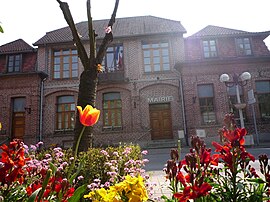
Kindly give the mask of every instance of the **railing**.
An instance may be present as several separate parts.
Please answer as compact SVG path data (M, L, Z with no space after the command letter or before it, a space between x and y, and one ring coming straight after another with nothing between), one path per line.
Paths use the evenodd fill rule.
M114 71L112 72L105 72L98 74L98 78L100 83L115 82L125 82L129 79L125 78L124 71Z

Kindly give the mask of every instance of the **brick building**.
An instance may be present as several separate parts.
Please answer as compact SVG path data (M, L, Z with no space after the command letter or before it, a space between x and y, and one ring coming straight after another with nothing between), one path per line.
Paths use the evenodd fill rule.
M16 138L24 139L25 142L29 144L39 140L40 128L39 115L40 117L40 93L43 79L47 76L42 72L38 72L36 68L37 50L21 39L20 39L1 46L0 47L0 121L2 124L2 129L0 132L0 143L3 143L11 139Z
M225 73L231 76L247 72L251 73L251 77L239 91L241 103L248 103L248 91L253 90L255 94L256 102L242 109L245 126L251 135L255 134L252 108L254 108L260 141L270 140L270 56L269 51L263 41L270 32L259 32L255 33L213 26L208 26L195 34L184 39L183 35L186 31L180 22L151 16L142 16L117 19L113 29L114 39L107 51L103 64L106 72L99 74L96 108L101 109L101 116L99 121L94 127L94 145L118 144L120 142L135 142L146 146L157 142L162 144L175 143L179 137L188 139L191 135L196 134L206 138L206 142L219 139L217 132L222 125L224 115L228 112L234 112L237 119L239 119L238 110L233 106L237 102L236 95L236 86L227 87L219 80L221 75ZM64 27L47 33L35 43L36 49L20 40L9 43L0 47L0 121L4 125L1 134L1 142L14 137L22 137L26 143L33 143L39 140L44 141L46 146L54 143L68 148L73 142L73 132L79 81L79 76L83 68L74 45L69 27ZM97 34L97 44L101 43L108 20L94 21L94 27ZM89 49L87 22L81 22L76 25L85 47ZM231 79L227 84L234 84Z
M179 85L179 73L175 68L175 64L184 61L184 42L183 35L186 31L180 22L151 16L142 16L116 19L113 31L114 39L107 51L103 64L105 72L99 75L96 107L102 110L100 120L95 126L94 139L94 145L118 144L120 142L137 142L144 144L153 140L172 140L178 138L178 131L183 130L183 118ZM77 56L69 26L49 32L35 43L38 48L38 69L45 72L49 75L44 84L44 101L43 132L42 137L46 144L56 143L67 147L72 144L76 102L78 92L79 76L83 68ZM104 29L109 21L106 20L93 21L95 30L98 35L97 40L97 46L105 35ZM77 28L86 48L89 48L87 22L77 23Z
M189 136L195 134L208 137L207 140L219 139L216 131L222 126L224 115L229 112L233 112L239 121L239 113L233 104L237 104L236 89L232 78L234 74L238 76L245 72L251 73L251 79L245 82L240 82L240 84L247 84L239 87L241 103L248 103L248 91L252 89L255 93L256 103L247 106L242 110L245 126L250 134L254 136L256 144L256 139L252 109L254 106L257 127L260 141L266 141L270 136L270 54L263 40L269 36L270 32L248 32L220 27L214 26L208 26L191 36L185 38L185 62L177 66L180 71L182 76L187 127ZM231 77L228 83L229 87L220 81L220 76L225 73Z

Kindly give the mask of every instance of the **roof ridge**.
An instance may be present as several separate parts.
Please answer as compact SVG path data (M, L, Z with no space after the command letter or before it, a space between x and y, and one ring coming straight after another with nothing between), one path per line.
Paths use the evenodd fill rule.
M226 36L239 35L256 34L269 34L269 31L261 32L253 32L245 31L237 29L230 28L218 26L212 25L207 25L207 26L190 36L186 38L206 37L215 36Z
M121 37L145 35L152 35L172 33L186 33L186 30L183 26L180 21L172 20L164 18L154 16L150 15L146 15L142 16L136 16L128 17L116 18L114 33L114 37ZM48 32L42 37L33 44L35 46L45 44L62 42L63 43L72 41L72 35L68 26L67 26L53 30ZM99 20L93 20L95 31L98 36L104 36L104 27L108 26L106 22L110 19L103 19ZM82 36L82 40L88 40L88 30L87 21L80 21L82 22L75 23L77 30Z

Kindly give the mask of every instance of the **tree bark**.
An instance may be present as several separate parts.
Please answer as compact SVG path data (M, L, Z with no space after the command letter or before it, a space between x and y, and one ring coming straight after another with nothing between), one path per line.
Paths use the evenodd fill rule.
M78 51L78 55L81 61L84 68L83 72L80 76L79 93L78 95L77 106L81 106L83 108L89 104L95 107L98 78L97 76L98 74L97 65L101 64L109 44L113 39L112 32L106 33L101 45L97 54L96 53L96 43L95 39L96 35L93 29L93 25L92 21L90 0L87 0L88 31L90 47L90 57L87 56L87 52L84 47L79 36L70 11L67 3L57 0L63 13L66 20L71 30L73 37L75 43ZM79 151L86 151L88 148L93 146L93 127L87 127L84 132L79 147ZM76 118L76 122L74 131L74 135L73 150L75 149L76 143L83 127L79 120L78 114L77 112ZM116 0L114 10L110 20L107 26L112 28L115 21L119 0Z
M81 75L80 78L79 91L77 104L78 106L82 106L83 108L88 104L93 105L91 106L95 107L96 95L98 78L97 80L97 73L96 69L92 68L88 69L90 70L84 70ZM84 132L84 134L82 137L79 147L79 151L84 151L88 149L89 148L93 147L93 137L92 128L94 127L87 127ZM80 133L83 127L79 120L79 115L77 112L76 118L75 131L73 149L74 149Z

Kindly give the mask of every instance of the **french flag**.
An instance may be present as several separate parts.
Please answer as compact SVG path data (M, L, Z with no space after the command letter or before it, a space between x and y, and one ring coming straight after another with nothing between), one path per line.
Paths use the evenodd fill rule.
M115 60L117 69L121 69L122 67L122 53L121 46L117 46L115 54Z

